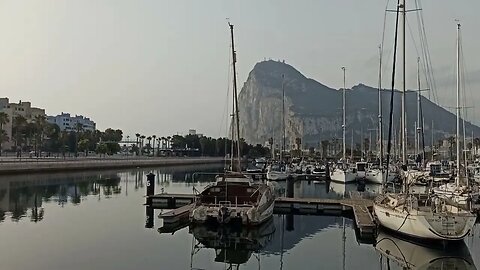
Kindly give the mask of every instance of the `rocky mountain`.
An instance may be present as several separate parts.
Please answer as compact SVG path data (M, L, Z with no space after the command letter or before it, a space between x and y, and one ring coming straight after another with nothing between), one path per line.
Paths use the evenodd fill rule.
M305 147L318 146L321 140L342 139L342 91L328 87L312 79L307 78L291 66L282 62L269 60L257 63L250 73L239 94L240 122L241 135L247 142L264 144L269 138L274 137L276 142L280 143L282 132L282 81L284 82L285 96L285 115L287 144L294 144L296 138L301 138ZM357 143L370 136L374 139L376 132L378 117L378 89L360 84L346 91L346 119L347 139L348 145L352 139ZM455 115L430 101L422 96L423 113L425 124L425 142L430 145L432 130L432 120L434 124L434 136L436 140L455 133L456 121ZM407 118L409 134L409 143L414 143L414 128L417 112L416 92L410 91L407 94ZM384 138L387 138L389 105L391 91L386 90L382 92L384 123ZM398 135L400 119L401 93L396 92L394 98L394 129ZM466 122L466 134L480 134L480 128Z

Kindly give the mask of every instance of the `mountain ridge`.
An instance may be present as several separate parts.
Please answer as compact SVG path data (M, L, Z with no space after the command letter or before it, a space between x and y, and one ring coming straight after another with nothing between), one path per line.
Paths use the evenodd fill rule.
M281 126L282 114L282 83L285 90L285 115L287 144L294 144L296 138L301 138L305 147L317 147L322 140L341 139L342 135L342 91L327 86L315 80L308 78L292 66L283 62L269 60L257 63L251 71L239 94L240 122L240 129L241 135L248 143L258 143L262 144L272 137L278 142L281 138L282 130ZM347 144L352 140L357 143L370 136L372 129L377 129L378 113L378 89L361 83L346 90L346 130ZM426 145L431 143L431 124L433 119L436 140L444 137L448 134L453 134L455 130L455 115L422 96L422 104L424 120ZM413 143L414 127L417 116L416 91L408 91L406 96L407 108L407 123L409 134L409 142ZM384 139L387 135L389 118L388 118L391 90L382 90ZM398 133L400 105L400 92L395 91L394 98L394 131ZM480 133L480 128L466 121L466 134Z

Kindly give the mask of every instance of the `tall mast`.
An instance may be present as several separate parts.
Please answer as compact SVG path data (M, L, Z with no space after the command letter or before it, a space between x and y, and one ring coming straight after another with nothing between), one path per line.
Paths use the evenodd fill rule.
M378 104L379 108L378 109L378 131L379 135L378 139L379 143L379 163L381 168L383 168L383 131L382 114L383 116L382 107L382 90L381 86L382 82L382 47L380 44L379 49L379 75Z
M406 109L406 11L405 0L401 0L400 8L402 15L402 39L403 47L402 49L403 53L402 58L403 56L403 68L402 66L403 71L402 100L402 116L401 129L402 151L402 164L405 165L407 164L407 132Z
M236 129L237 147L237 166L236 170L241 171L241 163L240 158L241 154L240 147L240 140L239 119L239 111L238 104L236 74L236 52L234 46L234 29L233 31L234 26L233 25L229 23L230 30L231 34L231 50L232 54L233 74L233 92L234 106L235 110L234 115Z
M343 162L347 161L346 160L346 94L345 90L346 86L346 80L345 71L346 71L345 67L340 68L343 70L343 82L342 101L343 121L342 127L343 135Z
M417 60L417 81L418 85L417 96L417 126L415 131L416 133L416 142L415 149L416 149L415 153L418 154L420 153L420 143L421 125L421 111L420 113L421 107L420 109L421 95L420 96L421 89L420 70L420 57L418 57Z
M286 149L286 133L285 128L286 130L285 119L285 92L284 85L285 77L283 73L282 75L282 130L283 134L282 135L282 150L280 154L280 162L283 163L283 154Z
M456 166L457 170L456 185L459 186L460 182L460 158L461 160L460 147L460 27L461 27L460 23L457 23L457 37L456 44L457 48L456 57L456 84L456 125L457 123L456 132Z
M432 156L431 158L433 162L434 159L434 141L435 143L434 138L434 122L432 119L431 126L431 149Z

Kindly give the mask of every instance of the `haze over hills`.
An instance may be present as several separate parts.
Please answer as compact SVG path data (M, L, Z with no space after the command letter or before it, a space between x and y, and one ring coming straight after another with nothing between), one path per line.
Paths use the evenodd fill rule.
M342 136L342 91L328 87L312 79L307 78L293 67L283 62L270 60L257 63L250 73L239 94L240 122L241 135L249 143L264 143L273 136L278 143L281 139L282 103L282 75L284 75L286 136L288 144L294 144L295 138L301 138L305 147L318 146L321 140L330 140L334 138L341 140ZM377 129L378 113L378 89L360 84L347 90L346 97L346 135L348 145L352 139L357 142L377 132L371 130ZM435 141L455 133L456 121L455 115L422 96L423 113L425 124L425 143L430 145L433 120ZM414 138L414 127L417 116L416 92L410 90L407 94L407 115L409 143L413 144ZM385 90L382 93L384 125L384 139L388 134L388 122L389 104L391 91ZM394 129L398 135L399 130L401 97L399 92L395 92L394 101ZM467 135L480 134L480 128L467 122L466 127Z

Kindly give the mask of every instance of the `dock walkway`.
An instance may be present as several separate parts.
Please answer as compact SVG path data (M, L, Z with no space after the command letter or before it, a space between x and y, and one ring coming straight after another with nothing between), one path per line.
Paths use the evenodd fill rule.
M358 193L350 194L350 198L338 199L310 198L298 198L278 197L275 201L274 213L279 214L321 215L328 215L343 216L344 214L353 213L355 224L361 235L371 235L375 233L376 227L373 216L370 211L373 205L373 201L368 199L364 199L362 195ZM147 196L147 203L153 207L159 209L174 209L160 215L165 224L172 224L183 221L188 220L188 215L193 207L196 197L194 194L170 194L165 193Z

